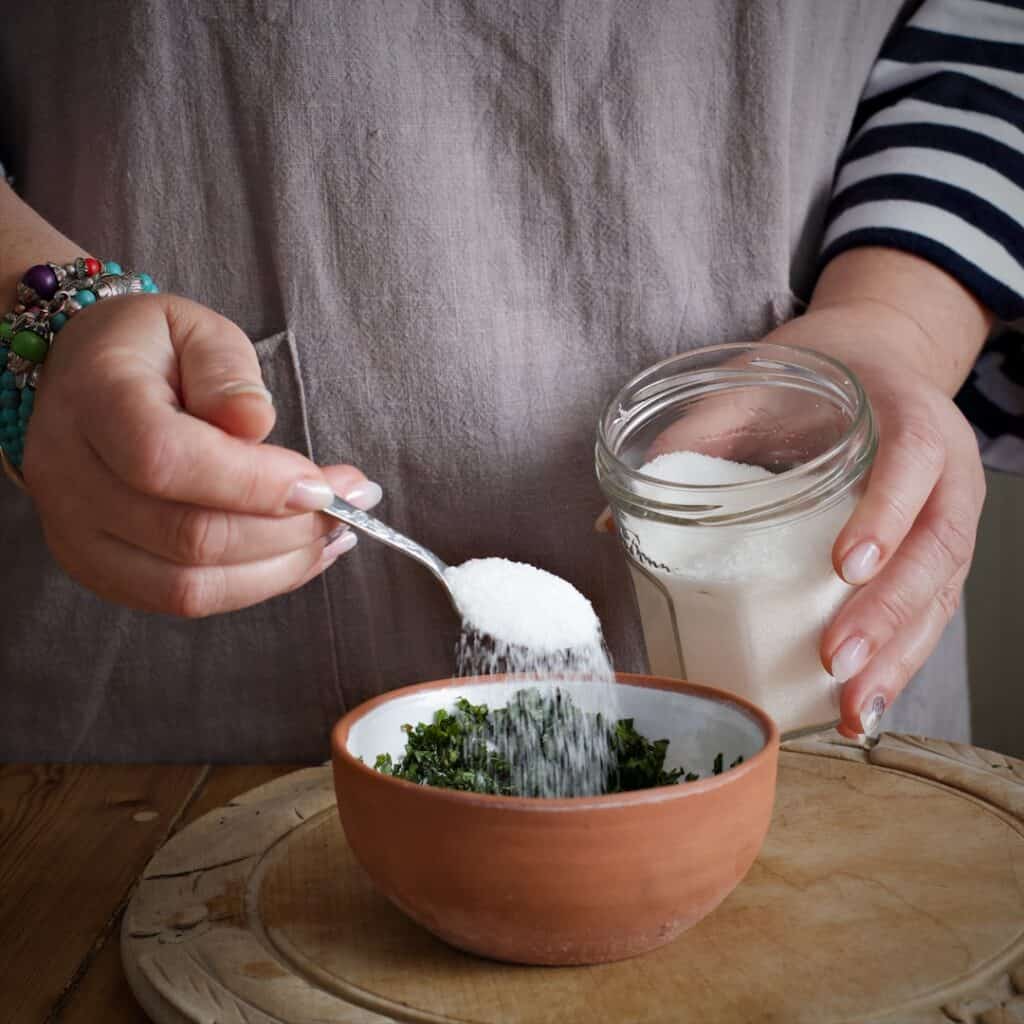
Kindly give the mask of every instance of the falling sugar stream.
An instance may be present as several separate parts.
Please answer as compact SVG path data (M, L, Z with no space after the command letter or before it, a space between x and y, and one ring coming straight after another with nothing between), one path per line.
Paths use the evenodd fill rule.
M460 677L503 673L523 683L519 693L512 699L487 743L509 763L516 792L543 797L585 796L603 792L614 759L606 727L618 719L614 674L595 611L588 600L564 579L527 564L497 558L476 559L448 569L445 574L464 620L457 655L457 672ZM529 692L531 686L554 682L571 697L574 680L598 683L597 706L588 701L589 709L600 712L600 720L558 700L538 701Z

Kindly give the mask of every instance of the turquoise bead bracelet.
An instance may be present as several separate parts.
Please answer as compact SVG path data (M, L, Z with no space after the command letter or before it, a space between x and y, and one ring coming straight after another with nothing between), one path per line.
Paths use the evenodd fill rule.
M64 265L49 263L32 266L17 285L17 304L0 322L0 462L5 473L19 485L23 485L21 470L27 426L32 413L42 368L57 335L69 319L100 300L126 294L157 293L159 289L150 276L126 271L116 262L81 257Z

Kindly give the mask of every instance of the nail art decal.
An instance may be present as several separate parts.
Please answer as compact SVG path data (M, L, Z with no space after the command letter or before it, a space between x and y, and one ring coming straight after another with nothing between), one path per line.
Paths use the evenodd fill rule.
M886 709L886 701L883 695L876 695L861 711L862 730L865 735L873 738L877 737L882 718Z

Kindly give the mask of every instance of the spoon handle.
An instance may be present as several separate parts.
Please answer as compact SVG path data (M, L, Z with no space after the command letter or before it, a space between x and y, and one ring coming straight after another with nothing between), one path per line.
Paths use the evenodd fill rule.
M445 572L448 567L437 555L407 536L400 533L382 521L336 496L329 507L323 508L323 512L370 536L416 560L429 569L445 587L451 597Z

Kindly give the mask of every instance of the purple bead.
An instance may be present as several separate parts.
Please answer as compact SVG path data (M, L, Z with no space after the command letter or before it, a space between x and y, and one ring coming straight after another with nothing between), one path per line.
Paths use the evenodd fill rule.
M57 276L49 266L41 264L32 267L27 271L22 279L22 283L33 290L42 300L48 300L54 296L58 286Z

